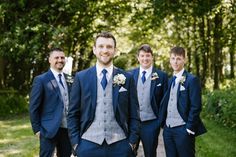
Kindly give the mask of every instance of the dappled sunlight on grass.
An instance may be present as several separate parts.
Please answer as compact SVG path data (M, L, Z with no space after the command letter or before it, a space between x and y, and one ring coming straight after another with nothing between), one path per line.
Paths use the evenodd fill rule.
M29 120L28 116L19 116L15 117L12 117L9 119L0 120L0 157L28 157L33 157L38 156L39 140L33 134Z
M236 134L235 129L228 128L213 121L208 120L204 120L205 123L208 130L208 132L204 135L197 138L197 156L200 157L235 157L236 155L236 148L235 150L236 142Z

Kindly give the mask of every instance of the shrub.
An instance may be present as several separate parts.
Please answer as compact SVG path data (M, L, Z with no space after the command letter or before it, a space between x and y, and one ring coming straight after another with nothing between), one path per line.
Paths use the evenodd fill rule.
M204 112L204 115L213 119L224 124L225 126L229 126L235 128L236 126L236 97L235 99L236 93L236 87L233 83L233 85L225 89L220 90L216 90L212 92L208 92L205 94L203 99L204 109L207 112Z
M26 98L18 93L17 91L10 90L6 91L1 90L0 95L0 116L4 116L8 115L24 113L28 111L28 104Z

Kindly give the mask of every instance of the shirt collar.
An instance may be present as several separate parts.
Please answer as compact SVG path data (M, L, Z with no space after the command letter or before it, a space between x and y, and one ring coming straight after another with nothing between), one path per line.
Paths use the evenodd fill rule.
M142 76L142 72L145 71L146 71L145 77L148 78L152 72L153 66L151 66L147 69L145 69L140 66L140 68L139 75Z
M105 68L100 65L97 63L96 64L97 77L100 79L103 77L102 70L105 69L107 70L107 74L106 77L107 75L107 80L109 80L110 79L113 72L113 67L114 67L112 63L109 67L107 67Z
M173 75L176 76L176 81L179 81L181 78L183 74L185 69L183 68L181 71L176 74Z
M58 74L62 74L62 78L64 78L63 72L59 72L55 70L52 68L49 69L52 71L52 72L54 76L58 81L59 79Z

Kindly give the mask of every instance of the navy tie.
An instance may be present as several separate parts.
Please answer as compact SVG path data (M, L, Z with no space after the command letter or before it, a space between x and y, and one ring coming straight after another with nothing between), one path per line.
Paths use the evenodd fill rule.
M175 85L175 81L177 77L175 76L173 76L172 83L173 89Z
M64 86L61 78L62 76L62 74L58 74L59 78L59 82L62 86L64 89Z
M143 84L146 80L146 76L145 78L146 71L141 72L143 73L142 78L141 76L142 82Z
M108 70L104 69L102 71L103 76L101 82L101 84L103 88L103 90L105 90L107 83L106 75L107 71Z

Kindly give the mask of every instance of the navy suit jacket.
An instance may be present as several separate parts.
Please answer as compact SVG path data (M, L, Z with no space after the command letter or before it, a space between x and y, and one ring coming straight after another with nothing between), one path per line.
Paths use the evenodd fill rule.
M159 115L160 103L164 95L167 90L168 84L168 77L166 73L157 69L153 67L151 75L154 73L156 73L158 74L158 78L151 80L150 96L151 100L151 106L153 111L157 118L159 117ZM135 82L137 88L137 84L139 76L140 68L137 68L130 71L129 72L133 75Z
M76 73L72 87L71 94L69 109L68 118L68 126L69 134L71 141L72 145L78 144L83 133L89 128L93 121L95 116L96 105L97 95L97 75L96 68L95 66ZM113 85L113 91L112 89L113 95L113 107L116 120L120 126L123 130L130 143L136 143L139 137L140 123L139 112L139 108L134 81L131 75L127 73L120 69L114 67L113 72L113 76L120 74L124 74L126 78L125 84L121 86ZM119 89L122 87L128 90L127 91L119 92Z
M186 71L185 70L182 76L186 76L186 80L182 83L184 84L180 83L179 84L177 92L177 108L180 115L185 122L186 124L186 128L194 132L196 136L202 134L206 132L206 129L203 124L200 118L200 114L202 105L201 96L201 88L199 79ZM169 79L168 85L168 89L161 103L162 103L162 107L160 115L161 117L161 125L164 127L167 114L167 110L170 93L171 86L173 78L173 77Z
M34 133L40 132L43 136L47 138L51 138L54 137L58 130L61 124L62 120L62 116L64 108L64 106L59 87L55 78L51 70L48 70L48 71L34 78L33 84L30 96L30 104L29 108L30 114L30 119L32 127ZM70 85L68 84L67 83L68 89L68 91L70 89ZM64 75L66 78L65 74Z

